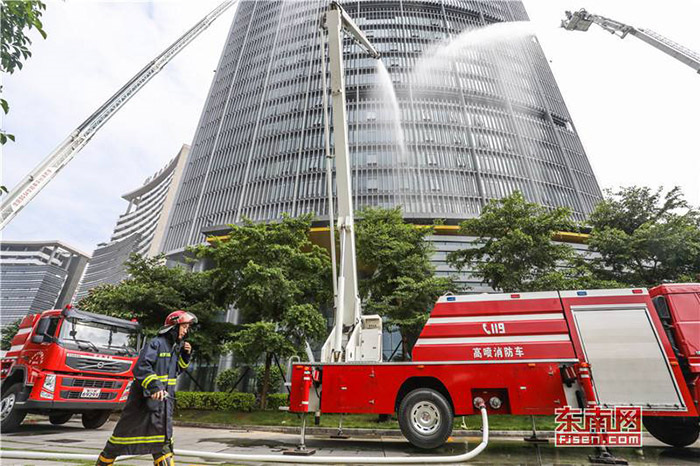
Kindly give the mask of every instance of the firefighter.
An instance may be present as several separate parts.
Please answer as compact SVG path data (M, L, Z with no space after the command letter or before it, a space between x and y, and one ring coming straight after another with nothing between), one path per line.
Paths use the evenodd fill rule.
M184 340L191 326L197 322L196 315L182 310L178 310L168 315L163 326L158 333L141 351L133 370L134 378L125 407L111 437L107 442L97 461L96 466L112 465L119 455L138 455L151 453L154 459L154 466L174 466L172 439L172 420L175 398L175 386L177 376L188 367L192 350L190 344Z

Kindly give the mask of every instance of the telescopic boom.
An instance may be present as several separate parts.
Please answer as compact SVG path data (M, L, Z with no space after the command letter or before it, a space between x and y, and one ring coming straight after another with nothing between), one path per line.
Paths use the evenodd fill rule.
M625 38L628 34L636 37L659 50L686 64L692 68L698 73L700 73L700 54L693 51L655 32L648 29L637 28L603 16L591 14L584 9L574 12L566 11L566 19L562 20L561 27L567 30L574 31L587 31L592 24L596 24L605 30L621 38Z
M74 157L90 140L105 123L132 97L140 90L169 62L215 20L237 1L224 1L164 51L149 63L81 124L53 151L2 199L0 207L0 230L4 228Z

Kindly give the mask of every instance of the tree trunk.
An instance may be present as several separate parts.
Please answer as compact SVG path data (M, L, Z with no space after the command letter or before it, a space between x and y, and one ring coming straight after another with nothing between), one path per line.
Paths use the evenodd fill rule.
M270 371L272 359L272 353L266 353L265 364L265 368L264 372L262 388L261 393L261 399L260 406L262 410L266 410L267 400L267 396L269 387Z

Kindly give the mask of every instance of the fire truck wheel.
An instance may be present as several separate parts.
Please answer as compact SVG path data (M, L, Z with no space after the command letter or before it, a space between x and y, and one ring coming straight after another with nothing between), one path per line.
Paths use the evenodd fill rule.
M16 430L22 422L26 416L26 411L18 409L16 405L16 402L23 386L21 383L17 383L2 391L2 397L0 403L0 421L1 419L0 429L3 432L12 432Z
M87 429L98 429L104 425L108 420L110 416L111 412L110 410L97 410L86 412L82 414L82 422L83 426Z
M443 446L451 434L454 415L450 405L443 395L432 389L423 388L413 390L404 397L399 406L398 415L399 425L404 436L414 446L424 449L431 449Z
M61 425L66 423L72 418L73 414L74 413L57 413L53 414L49 414L49 420L52 425Z
M658 440L669 445L676 447L683 447L688 446L697 441L700 436L700 419L688 417L650 417L643 417L644 427Z

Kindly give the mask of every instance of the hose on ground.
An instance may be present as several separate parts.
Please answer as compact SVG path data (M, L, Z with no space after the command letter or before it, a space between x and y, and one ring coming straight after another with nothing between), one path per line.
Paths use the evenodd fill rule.
M319 464L445 464L462 462L472 459L482 452L488 444L489 430L486 407L482 405L480 409L482 417L483 431L481 443L472 450L458 455L444 456L384 457L350 456L305 456L258 454L220 453L175 449L175 456L194 457L215 460L280 463ZM0 450L0 458L27 459L51 459L96 461L98 455L84 454L21 451L16 450ZM128 459L134 457L121 457L120 460Z

